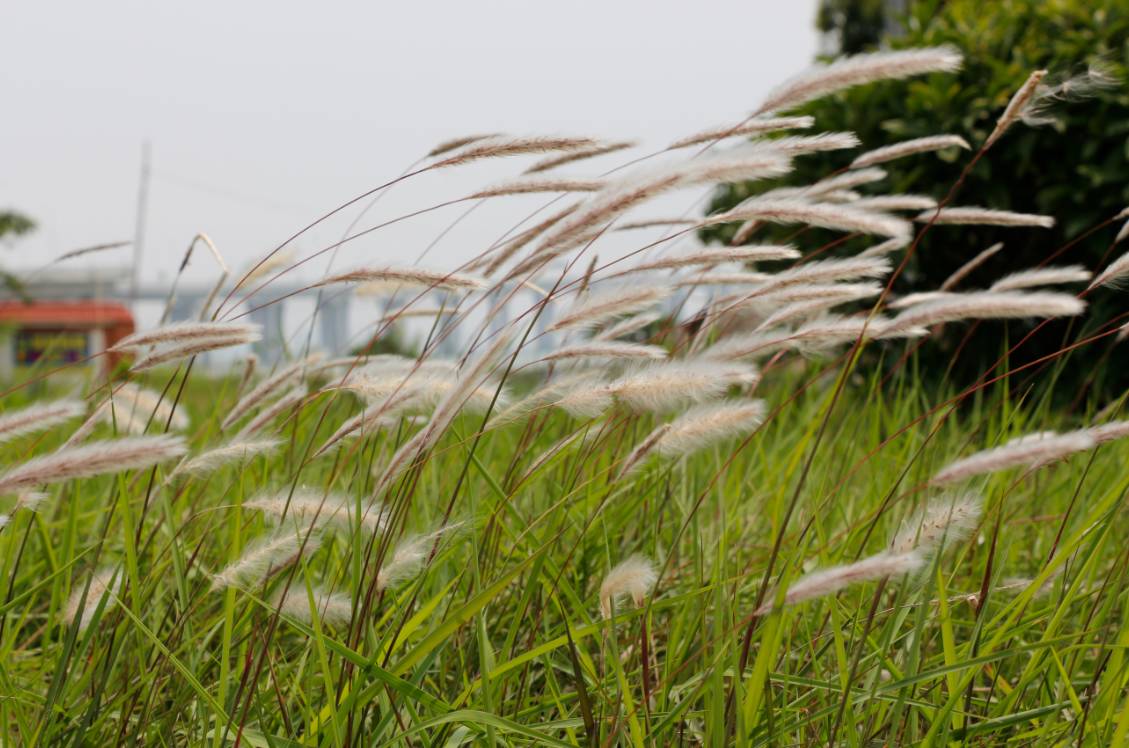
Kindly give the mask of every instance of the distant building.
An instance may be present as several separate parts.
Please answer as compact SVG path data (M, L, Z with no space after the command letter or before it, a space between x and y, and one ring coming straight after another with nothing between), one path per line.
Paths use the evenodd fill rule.
M127 305L108 299L121 272L72 271L64 273L55 271L27 280L19 293L6 289L0 296L0 377L9 378L19 370L34 367L44 370L93 359L101 367L112 365L113 359L98 355L134 330L134 317Z
M18 369L36 366L42 369L51 369L70 364L78 364L100 354L134 330L133 315L125 305L116 302L91 300L59 301L30 301L0 301L0 376L11 377ZM113 360L97 359L105 367Z

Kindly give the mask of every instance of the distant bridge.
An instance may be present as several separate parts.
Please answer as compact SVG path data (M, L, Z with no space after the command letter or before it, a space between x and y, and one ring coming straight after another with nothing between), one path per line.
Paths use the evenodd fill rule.
M168 304L171 284L142 284L131 294L127 270L69 271L45 272L27 279L22 291L31 299L55 300L98 299L126 302L134 301ZM263 362L272 362L286 347L285 309L290 302L300 299L311 301L317 298L318 291L296 283L284 285L272 283L249 299L243 307L247 319L262 326L263 338L252 347ZM316 315L317 341L320 347L331 355L342 355L366 340L365 336L351 337L351 309L355 296L352 287L323 288ZM197 320L214 287L195 284L177 287L169 314L169 321ZM491 332L526 311L543 297L536 292L524 287L517 290L501 312L489 325ZM472 325L449 336L440 344L440 352L451 355L462 352ZM510 291L492 293L479 309L492 310ZM546 330L552 318L548 313L539 316L533 338ZM254 289L258 283L250 283L235 292L229 305L238 301ZM547 348L551 341L540 336L533 344L534 351ZM213 304L223 299L232 288L229 284L220 290ZM0 290L0 299L16 297L11 290ZM431 308L435 304L422 302L413 306ZM400 294L404 301L414 297ZM373 309L373 322L379 313Z

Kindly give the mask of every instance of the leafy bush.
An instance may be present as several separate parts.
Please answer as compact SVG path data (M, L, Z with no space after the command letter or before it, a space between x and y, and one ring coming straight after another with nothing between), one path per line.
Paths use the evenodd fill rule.
M894 141L944 133L960 134L978 149L1012 95L1033 70L1043 68L1063 77L1097 65L1124 82L1129 58L1129 15L1123 0L1005 0L998 2L916 2L902 25L905 33L887 41L896 48L953 43L965 54L965 65L958 75L937 75L878 86L863 86L810 104L804 111L815 116L818 129L854 131L866 149ZM1057 216L1058 224L1053 230L979 227L936 227L927 232L894 289L900 293L935 288L956 269L989 245L1004 241L1005 249L973 273L963 285L968 288L984 287L1004 274L1042 263L1067 242L1076 242L1053 263L1078 263L1100 269L1119 226L1111 225L1094 232L1129 203L1129 89L1119 85L1084 101L1063 102L1052 110L1057 122L1044 128L1014 127L977 163L954 196L952 205L972 205ZM925 372L952 372L964 382L975 378L1000 355L1000 324L980 325L965 342L966 328L953 327L926 353ZM890 177L880 184L884 193L927 193L940 200L957 180L971 154L951 150L901 159L883 165ZM784 183L806 185L847 164L859 151L803 156ZM1048 325L1019 351L1016 364L1045 355L1060 347L1066 323ZM725 210L749 195L780 184L763 182L725 186L717 191L710 212ZM808 252L836 237L815 229L795 238L789 227L755 234L751 241L787 237ZM1101 317L1116 316L1125 304L1116 292L1100 291L1087 297ZM1102 371L1103 381L1094 384L1109 392L1119 392L1129 384L1129 371ZM851 2L824 9L827 24L858 23L857 17L839 11ZM705 232L712 241L728 241L737 227L731 223ZM853 41L866 37L854 26L841 28L844 40ZM1112 341L1090 348L1091 358L1107 354ZM841 247L850 254L868 243L858 238ZM964 342L961 360L948 367L953 350ZM1025 334L1027 324L1011 323L1011 334ZM1072 375L1090 374L1080 366Z

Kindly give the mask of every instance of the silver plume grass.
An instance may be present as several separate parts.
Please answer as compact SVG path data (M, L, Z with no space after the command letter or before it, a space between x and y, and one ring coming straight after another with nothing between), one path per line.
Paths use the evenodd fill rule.
M348 623L352 617L353 609L351 597L347 594L339 592L332 593L320 586L314 586L309 590L302 584L298 583L278 592L271 603L283 614L307 623L313 623L315 613L320 622L332 625L342 625Z
M720 362L701 359L691 359L659 363L637 368L624 374L607 386L616 398L635 411L666 412L720 397L732 386L748 387L759 381L759 373L753 365L730 362Z
M42 404L37 404L0 416L0 443L5 443L22 436L43 431L82 415L86 410L86 404L82 400L65 399Z
M952 148L970 149L968 142L963 138L957 135L934 135L903 141L869 151L859 156L851 163L850 168L855 169L868 167L912 155Z
M941 225L987 225L1007 227L1031 227L1052 228L1055 224L1055 219L1050 216L1030 214L976 207L955 206L925 211L914 218L917 222Z
M1090 281L1091 273L1079 264L1070 266L1035 268L1009 274L995 282L989 287L988 291L1012 291L1035 287L1076 283Z
M1129 275L1129 252L1120 256L1112 262L1100 273L1092 281L1089 288L1095 288L1104 286L1109 287L1117 287L1124 278Z
M947 46L862 54L841 58L830 63L817 65L783 83L770 92L755 114L761 114L772 111L784 111L833 93L856 86L883 80L894 80L934 72L954 72L962 66L962 56L955 48Z
M746 435L763 424L766 408L764 402L759 400L743 401L725 400L718 403L705 404L689 409L669 424L670 429L659 438L655 448L658 453L666 457L673 457L691 454L721 442Z
M247 586L259 583L275 571L285 567L298 560L299 556L312 554L320 545L320 536L312 533L306 539L291 529L281 531L273 535L267 536L252 544L241 556L212 577L212 590L217 591L233 586Z
M257 336L261 333L261 325L250 323L222 322L179 322L166 325L147 331L137 332L127 336L108 349L114 351L130 350L150 345L180 344L214 338Z
M940 549L943 543L956 544L966 539L977 526L982 512L983 499L975 494L967 493L941 497L931 502L922 510L903 523L891 543L890 552L896 554L907 553L915 550L925 555L929 555Z
M935 474L929 483L936 485L950 484L980 475L993 473L1016 467L1032 469L1044 466L1075 453L1091 449L1098 443L1093 434L1084 430L1061 434L1041 433L1019 438L998 447L979 452L951 463Z
M186 451L184 440L178 436L163 435L134 437L92 442L81 446L69 447L30 460L0 475L0 492L9 492L42 484L56 483L69 480L148 467L182 456Z
M637 285L618 287L589 294L577 301L571 309L560 317L549 327L550 331L593 327L613 318L627 315L644 310L665 299L670 293L669 289L659 286L648 286Z
M93 572L88 588L84 582L76 582L62 612L62 618L66 623L76 626L79 633L84 632L101 605L104 610L115 601L124 584L124 571L114 568L102 568Z
M612 568L602 581L599 592L599 603L601 615L606 619L611 618L616 602L628 597L637 607L642 605L658 580L658 576L651 561L643 555L632 555Z
M232 442L203 452L182 462L165 478L168 484L181 475L199 476L213 472L225 466L241 464L257 456L269 454L281 446L282 440L268 438L262 439Z
M715 142L725 139L788 129L809 129L815 124L814 116L795 116L793 117L761 117L749 119L740 123L709 128L678 139L667 146L667 150L674 150L696 145Z
M923 557L916 550L903 553L880 553L852 563L815 571L805 575L794 581L785 591L781 605L785 607L833 594L855 584L916 572L924 563ZM755 615L762 616L772 611L775 606L773 602L767 602L755 611Z
M924 327L966 319L1002 319L1049 318L1079 316L1085 309L1086 303L1068 294L1048 292L1036 292L1028 293L1012 291L1004 292L986 291L951 295L911 306L900 313L891 323L893 328Z

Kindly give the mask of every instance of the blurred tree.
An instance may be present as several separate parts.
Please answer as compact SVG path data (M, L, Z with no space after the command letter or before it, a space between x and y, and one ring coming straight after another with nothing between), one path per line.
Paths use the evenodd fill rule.
M895 17L897 4L860 0L825 0L819 21L824 31L837 35L850 51L867 51L878 45L896 48L953 44L966 55L962 72L860 87L807 105L802 111L815 116L818 129L854 131L865 145L857 151L816 154L797 159L795 171L782 181L728 185L716 192L709 212L721 211L754 194L784 184L807 184L846 166L861 151L905 139L948 133L961 135L977 148L983 143L1012 94L1035 68L1065 77L1098 65L1119 82L1088 100L1054 105L1055 122L1039 129L1017 123L972 170L951 204L1048 214L1059 220L1054 230L936 226L927 233L894 289L899 293L936 288L952 272L987 246L1001 240L1006 247L963 282L963 288L983 287L1006 273L1037 265L1069 242L1077 240L1055 263L1080 263L1097 270L1110 252L1117 224L1087 235L1087 231L1110 219L1129 203L1129 91L1125 84L1129 50L1129 7L1124 0L920 0ZM957 361L949 360L970 326L949 325L940 340L921 349L926 371L953 373L962 383L975 378L1000 355L1002 323L980 324ZM870 192L929 194L940 200L946 195L971 155L952 150L906 158L881 165L890 175ZM842 235L813 229L794 237L795 227L765 227L750 238L756 242L787 237L809 252ZM1103 289L1090 296L1089 328L1126 310L1125 298ZM1024 360L1061 348L1066 322L1051 324L1019 352ZM1093 372L1074 367L1068 374L1106 378L1098 386L1119 391L1129 385L1129 367L1107 367ZM704 232L706 240L728 242L737 227L731 223ZM851 254L876 242L855 237L841 247ZM1110 339L1086 348L1083 356L1099 356L1115 343ZM1009 323L1008 331L1023 333L1031 324Z
M0 240L10 237L14 237L23 235L32 231L36 226L35 222L27 216L12 210L0 210Z

